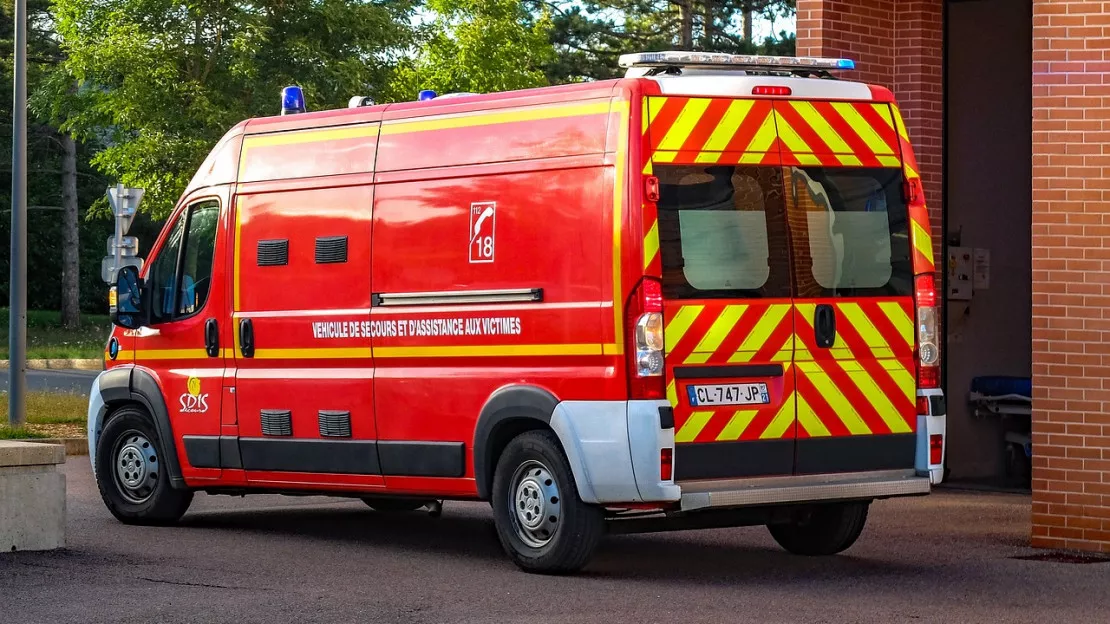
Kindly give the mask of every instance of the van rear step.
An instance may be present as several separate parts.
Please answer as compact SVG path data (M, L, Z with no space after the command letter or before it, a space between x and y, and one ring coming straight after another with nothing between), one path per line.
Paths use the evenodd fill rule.
M877 472L794 476L731 480L689 481L679 483L682 490L680 508L684 511L712 508L721 508L824 501L865 500L903 496L924 495L930 493L929 477L919 477L911 470Z

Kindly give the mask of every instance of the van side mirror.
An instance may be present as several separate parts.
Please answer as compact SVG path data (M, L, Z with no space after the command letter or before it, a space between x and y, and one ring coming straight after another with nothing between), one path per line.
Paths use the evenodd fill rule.
M115 324L126 329L137 329L145 325L147 321L146 308L143 293L143 288L139 278L138 271L134 266L123 266L118 269L116 277L116 285L114 289L114 305L110 306L111 321Z

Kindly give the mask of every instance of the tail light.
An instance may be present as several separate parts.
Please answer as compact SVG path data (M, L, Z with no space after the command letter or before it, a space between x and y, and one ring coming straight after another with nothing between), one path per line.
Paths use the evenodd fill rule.
M634 399L661 399L665 397L664 374L663 299L661 282L652 278L644 278L632 296L628 310L628 372L630 397Z
M673 448L663 448L660 452L660 481L668 481L672 480L673 474Z
M938 319L937 300L934 275L927 274L916 277L916 304L918 371L918 387L924 389L939 388L940 350L938 335Z
M788 96L792 95L792 89L787 86L765 86L761 85L753 88L752 94L758 96Z
M934 434L930 436L930 464L936 465L942 462L944 436L940 434Z

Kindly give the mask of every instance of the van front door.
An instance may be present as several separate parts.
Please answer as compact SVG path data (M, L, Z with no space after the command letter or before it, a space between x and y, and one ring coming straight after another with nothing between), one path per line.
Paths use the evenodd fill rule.
M183 477L188 480L220 478L219 440L225 365L222 319L226 318L226 301L224 289L213 284L223 284L225 237L220 235L220 202L215 198L196 201L185 206L171 220L147 268L146 285L151 307L151 326L133 332L137 366L147 370L158 383L167 408L175 440L163 442L176 444Z

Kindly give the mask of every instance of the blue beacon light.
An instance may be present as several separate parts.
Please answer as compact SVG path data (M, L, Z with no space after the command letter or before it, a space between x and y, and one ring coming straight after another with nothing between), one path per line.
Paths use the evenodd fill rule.
M433 90L428 89L419 91L418 100L421 101L425 101L434 99L437 97L437 93Z
M837 62L838 69L849 70L853 70L857 67L853 59L839 59Z
M302 89L298 86L286 86L282 91L281 115L304 113L306 110L304 95Z

